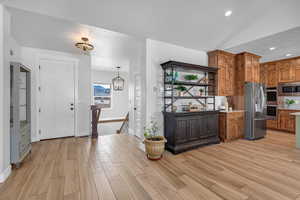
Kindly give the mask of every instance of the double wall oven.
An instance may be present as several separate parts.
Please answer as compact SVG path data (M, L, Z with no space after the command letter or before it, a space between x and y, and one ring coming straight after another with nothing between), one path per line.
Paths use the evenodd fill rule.
M278 102L277 104L278 97L277 88L275 87L269 87L271 88L267 88L267 115L269 119L276 119L277 115L277 108Z

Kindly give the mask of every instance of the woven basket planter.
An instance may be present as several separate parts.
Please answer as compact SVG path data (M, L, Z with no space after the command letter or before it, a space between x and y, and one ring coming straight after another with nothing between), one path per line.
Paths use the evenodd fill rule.
M165 149L165 147L166 139L162 136L156 136L149 139L146 138L144 141L146 151L148 159L153 160L158 160L162 158L163 153Z

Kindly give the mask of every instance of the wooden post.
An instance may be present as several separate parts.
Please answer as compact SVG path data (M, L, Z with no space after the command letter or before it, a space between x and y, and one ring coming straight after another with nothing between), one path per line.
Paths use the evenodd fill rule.
M92 115L92 138L98 138L98 128L97 130L98 123L100 116L101 110L101 106L97 105L91 105Z

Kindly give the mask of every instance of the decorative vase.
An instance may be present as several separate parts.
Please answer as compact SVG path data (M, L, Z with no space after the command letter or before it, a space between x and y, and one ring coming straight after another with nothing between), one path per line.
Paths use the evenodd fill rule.
M162 136L154 136L156 137L146 138L145 138L144 142L147 155L147 158L151 160L157 160L161 159L165 149L165 143L167 142L165 138Z

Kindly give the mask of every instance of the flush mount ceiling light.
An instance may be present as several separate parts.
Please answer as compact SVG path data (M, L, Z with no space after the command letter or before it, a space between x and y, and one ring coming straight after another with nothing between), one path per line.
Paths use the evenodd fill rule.
M232 11L230 10L229 10L225 12L225 16L228 17L232 15Z
M120 72L120 68L119 66L115 68L117 68L117 76L114 78L112 80L113 85L113 89L116 91L122 91L124 88L124 84L125 80L121 77L120 78L119 70Z
M268 49L272 51L276 49L276 47L270 47L270 48Z
M287 55L286 53L286 57L288 57L292 55L293 54L288 53Z
M89 39L85 37L83 37L81 38L82 42L79 42L75 44L76 47L86 52L89 51L93 50L94 48L94 46L93 45L89 43Z

